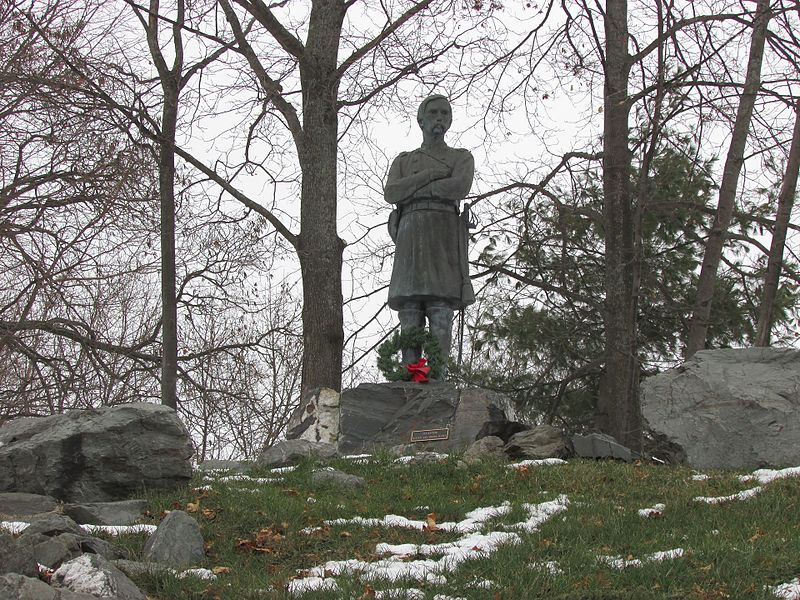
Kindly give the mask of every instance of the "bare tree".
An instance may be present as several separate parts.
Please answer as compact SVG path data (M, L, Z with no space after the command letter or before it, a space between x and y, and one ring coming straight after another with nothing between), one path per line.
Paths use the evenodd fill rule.
M733 130L720 185L717 212L707 241L697 288L697 295L693 311L687 341L686 354L687 358L705 347L708 327L717 276L726 236L733 214L739 177L744 160L744 154L754 106L761 83L760 79L765 45L771 13L769 0L759 0L756 7L746 76L734 123Z
M763 291L761 297L758 327L754 345L764 347L770 345L770 340L776 301L783 263L783 257L787 234L796 192L798 176L800 169L800 100L795 105L796 118L783 180L778 197L778 204L768 259L768 267L765 276Z

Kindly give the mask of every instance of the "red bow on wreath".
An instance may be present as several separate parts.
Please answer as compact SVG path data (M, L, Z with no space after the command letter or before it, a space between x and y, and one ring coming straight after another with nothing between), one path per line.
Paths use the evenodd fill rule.
M429 383L429 375L431 368L426 366L427 359L421 358L417 363L407 365L408 372L411 373L411 381L421 383Z

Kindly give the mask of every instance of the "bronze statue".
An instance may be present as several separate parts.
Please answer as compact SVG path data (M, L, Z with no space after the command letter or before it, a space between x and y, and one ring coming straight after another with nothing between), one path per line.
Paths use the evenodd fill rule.
M474 292L469 278L467 255L467 221L459 216L459 204L469 192L474 174L474 159L469 151L449 147L443 139L452 122L452 110L447 97L438 94L427 97L419 106L417 119L423 135L423 145L416 150L401 153L394 161L389 171L384 191L385 200L395 206L389 221L390 234L396 245L395 257L389 290L388 305L398 313L402 333L414 328L424 328L426 316L431 334L436 338L445 358L449 356L454 310L459 310L474 302ZM404 364L416 363L420 358L421 348L406 348L402 351Z

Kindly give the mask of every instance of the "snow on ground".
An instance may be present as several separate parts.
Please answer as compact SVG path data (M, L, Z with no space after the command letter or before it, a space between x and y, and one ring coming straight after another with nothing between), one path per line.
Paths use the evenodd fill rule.
M387 600L401 598L404 600L424 600L425 596L424 592L415 588L391 588L386 590L375 590L375 596L376 600Z
M372 454L354 454L352 455L348 455L342 456L343 459L350 460L354 464L362 465L372 462Z
M770 591L777 597L786 600L800 600L800 578L796 578L788 583L766 588Z
M747 500L757 495L763 491L763 487L757 485L757 487L749 489L727 496L707 497L699 496L694 498L694 501L699 502L703 502L709 504L722 504L734 501L740 501Z
M643 518L657 518L663 516L666 507L664 503L659 503L651 507L640 509L638 511L639 516Z
M601 555L597 557L598 561L606 563L609 566L616 569L622 569L630 567L639 567L646 563L655 562L662 562L666 560L671 560L682 557L685 552L683 548L678 548L670 550L657 552L643 556L641 559L625 559L619 556L605 556Z
M171 572L179 579L183 579L188 577L192 577L204 580L216 580L217 576L211 570L203 568L193 568L178 572L171 570Z
M510 469L519 469L524 467L537 466L547 466L567 464L566 460L555 458L549 458L545 459L535 459L525 460L505 466Z
M437 528L466 534L456 541L437 544L376 544L375 553L390 555L373 563L353 559L328 562L301 572L301 577L290 582L287 589L291 594L299 595L311 590L336 589L332 578L344 574L358 574L363 580L396 582L402 580L426 581L433 584L442 585L446 583L445 574L454 570L461 563L467 560L486 558L503 545L521 543L521 537L515 532L491 532L484 534L477 532L487 520L495 516L507 514L511 511L511 504L506 502L498 506L481 508L470 511L459 523L441 523ZM569 503L568 498L563 495L554 500L538 504L524 504L523 508L529 513L527 519L508 528L532 532L548 519L566 509ZM427 524L395 515L388 515L381 519L367 519L359 518L328 521L327 524L362 524L368 526L381 525L420 529ZM414 559L415 556L427 557L440 555L438 559L426 558Z
M509 501L498 506L479 508L467 513L462 521L437 523L436 529L450 532L467 533L476 531L489 519L507 514L512 510ZM323 524L327 526L338 525L349 525L353 524L368 527L382 526L421 530L429 526L427 521L409 519L401 516L389 514L381 518L354 517L349 519L343 518L325 520ZM307 528L300 531L306 534L321 529L317 528Z
M214 476L207 476L203 479L207 481L228 483L229 482L245 482L259 484L268 484L282 482L282 478L263 478L253 477L242 474L232 474L234 475Z
M791 477L800 477L800 467L793 467L780 470L764 469L755 470L751 475L744 475L739 477L739 480L743 482L757 481L758 483L763 485L782 478Z
M533 569L540 570L544 571L553 576L557 576L563 574L563 571L557 561L545 561L543 562L535 562L528 565Z
M553 516L566 510L569 504L569 501L566 495L559 495L555 500L538 504L523 504L523 508L528 512L528 519L522 522L512 525L511 528L522 530L528 533L532 533L538 530L539 526L548 520Z
M430 461L442 461L448 459L449 455L436 452L420 452L416 454L400 456L392 461L395 464L401 464L399 465L409 464L423 460L427 462Z
M709 479L710 477L706 474L698 473L696 473L692 475L691 480L696 481L704 481Z
M156 525L148 524L118 525L97 525L85 524L80 526L83 530L90 534L103 533L115 536L130 533L145 533L149 535L153 533L157 527Z

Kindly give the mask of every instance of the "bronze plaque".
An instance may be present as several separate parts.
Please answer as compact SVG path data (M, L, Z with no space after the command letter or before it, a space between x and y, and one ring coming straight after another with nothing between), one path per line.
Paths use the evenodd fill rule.
M417 442L421 442L443 440L449 439L449 428L443 428L411 431L411 443Z

